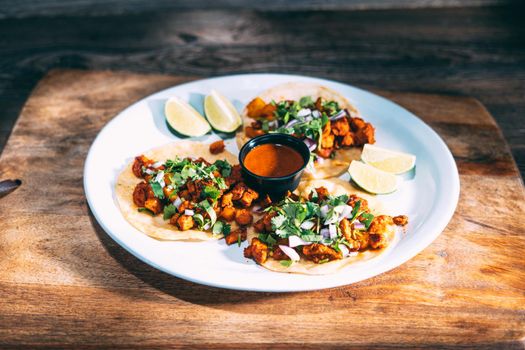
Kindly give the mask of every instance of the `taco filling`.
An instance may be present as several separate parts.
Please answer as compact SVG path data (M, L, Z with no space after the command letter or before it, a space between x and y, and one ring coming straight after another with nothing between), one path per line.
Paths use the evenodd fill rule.
M353 117L348 109L341 107L338 102L320 97L314 100L311 96L304 96L297 101L291 100L274 101L266 102L258 96L246 106L246 113L248 117L254 119L250 126L245 127L246 136L250 138L270 132L290 134L303 139L315 156L323 158L333 158L338 149L362 145L375 142L374 135L375 131L373 126L357 116Z
M255 203L265 199L242 182L240 165L232 165L225 160L216 160L213 164L202 158L195 159L191 157L170 159L159 163L142 155L135 158L132 168L133 175L144 180L135 186L133 193L133 202L144 215L159 216L179 231L198 230L209 232L215 235L224 235L228 244L242 241L246 239L246 228L254 222L251 209ZM230 223L235 223L238 228L233 230Z
M281 266L287 267L295 263L307 261L316 264L322 264L356 255L366 250L379 250L385 248L391 240L396 225L403 226L408 223L408 218L404 216L393 217L385 215L374 216L368 207L368 201L355 195L344 194L337 196L330 195L325 187L319 187L313 190L306 199L290 193L282 201L267 208L263 217L254 224L255 231L259 233L257 237L253 238L250 245L244 250L245 257L250 258L263 265L270 260L280 261Z

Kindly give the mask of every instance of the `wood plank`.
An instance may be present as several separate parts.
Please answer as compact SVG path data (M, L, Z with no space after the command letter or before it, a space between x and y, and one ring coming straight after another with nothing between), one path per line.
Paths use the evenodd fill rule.
M57 348L66 347L124 347L275 348L396 348L405 346L435 348L469 347L486 348L520 348L525 334L525 223L518 219L525 214L525 191L496 123L479 102L470 98L378 91L416 113L438 130L453 152L460 169L461 195L457 212L444 233L417 257L390 272L350 286L306 293L262 293L229 291L197 285L160 272L139 261L115 243L98 225L87 207L82 189L82 169L87 150L100 128L118 112L134 101L155 91L193 78L104 71L54 70L40 82L26 104L0 159L0 176L22 178L24 186L0 200L0 295L0 347L20 346ZM62 176L50 179L49 175L57 172Z
M525 108L525 44L522 16L525 2L511 2L506 6L486 8L471 8L370 11L257 11L244 9L228 10L153 9L145 12L87 16L88 10L65 16L33 18L8 18L0 21L1 44L0 49L0 128L7 135L30 91L49 69L57 67L92 69L106 69L207 77L232 73L261 72L297 73L334 79L362 87L370 88L476 97L486 106L499 124L521 170L525 175L525 129L516 126L522 125Z
M212 2L204 0L194 0L189 2L162 0L145 1L101 0L71 0L67 2L52 0L40 1L36 3L26 0L4 0L4 5L0 11L0 18L17 18L50 16L79 15L100 16L144 13L154 10L159 11L188 10L229 9L227 10L252 9L270 11L340 10L401 9L428 8L457 7L472 7L502 5L507 3L503 0L375 0L308 0L296 1L268 0L264 2L251 2L243 0L217 0Z

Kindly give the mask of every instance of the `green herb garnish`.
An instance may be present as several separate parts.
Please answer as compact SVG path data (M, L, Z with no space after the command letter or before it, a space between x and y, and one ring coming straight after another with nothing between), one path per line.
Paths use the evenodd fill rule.
M139 209L138 207L138 212L145 213L149 214L153 216L154 215L154 211L153 213L150 209L144 207L140 207Z
M285 267L290 267L293 263L293 261L291 260L282 260L280 261L280 265L281 265Z
M177 208L172 204L168 204L170 205L165 206L163 212L163 219L165 220L169 220L173 215L177 213Z
M155 196L156 197L160 199L164 199L164 193L162 187L159 183L154 181L150 181L150 184L152 189Z

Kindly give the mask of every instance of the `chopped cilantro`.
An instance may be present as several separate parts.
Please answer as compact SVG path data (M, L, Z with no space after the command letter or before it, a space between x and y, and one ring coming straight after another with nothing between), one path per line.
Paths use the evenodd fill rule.
M281 265L285 267L290 267L293 263L293 261L291 260L282 260L280 261L280 265Z
M140 207L139 209L138 207L138 212L142 212L141 213L143 212L149 214L153 216L154 214L150 209L142 207Z
M152 181L150 181L150 184L152 189L155 196L156 197L160 199L164 199L164 193L162 188L160 184L156 182Z
M204 190L202 192L205 198L207 197L213 199L213 200L217 200L220 197L221 193L218 189L212 186L205 186Z
M329 115L333 115L340 111L340 108L337 102L335 101L325 101L327 102L323 102L322 105L323 109L329 113Z
M262 120L262 130L266 132L270 131L269 130L269 121L267 119L263 119L265 120Z
M361 217L365 219L364 221L360 221L365 225L366 230L367 228L367 231L372 222L374 218L374 215L370 213L363 213L362 212Z
M312 100L311 96L303 96L299 101L299 105L303 108L309 107L310 106L314 104L313 100Z
M225 177L226 177L230 176L232 167L231 166L226 160L216 160L214 164L220 171L222 176Z
M353 221L356 217L359 211L361 205L361 201L359 200L358 200L355 205L352 211L352 214L351 212L352 217L351 221Z
M168 204L170 205L165 206L163 212L163 219L165 220L169 220L173 215L177 213L177 208L172 204Z
M222 230L223 235L227 236L228 235L231 233L231 225L226 223L223 223Z

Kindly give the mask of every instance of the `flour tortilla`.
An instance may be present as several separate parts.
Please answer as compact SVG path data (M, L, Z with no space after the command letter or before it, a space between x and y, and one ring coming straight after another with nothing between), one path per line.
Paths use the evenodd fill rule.
M127 221L140 231L156 239L172 241L178 240L199 241L218 239L222 238L222 235L212 235L211 233L200 230L193 230L180 231L168 221L163 220L162 213L154 217L146 213L138 212L138 207L134 204L132 195L136 185L143 180L136 177L131 170L134 158L118 176L115 191L118 204L123 215ZM156 161L164 161L168 159L173 159L177 156L180 158L193 157L197 158L202 157L211 163L219 159L226 160L233 165L238 163L237 157L226 151L216 155L210 153L208 144L198 142L186 141L182 141L173 143L145 152L144 155L149 158ZM232 230L236 228L233 222Z
M257 96L268 103L273 100L277 102L285 100L293 100L297 101L304 96L311 96L314 101L319 97L328 100L332 100L338 102L339 106L344 109L346 108L352 117L358 117L360 112L343 96L339 93L331 89L317 84L300 82L291 82L278 85L263 92ZM315 165L315 169L306 170L303 176L307 179L321 179L339 176L347 170L351 161L359 159L361 152L361 147L353 147L336 150L334 159L325 159ZM249 126L255 120L247 116L247 107L242 112L243 127L238 132L236 138L239 149L250 139L244 133L244 126Z
M272 271L313 275L323 275L337 272L351 265L353 266L361 264L390 250L399 239L398 228L393 224L388 232L389 240L389 244L385 249L379 250L368 250L359 252L357 256L349 257L321 264L318 264L302 259L298 262L294 262L290 267L286 267L280 264L280 261L269 258L262 266ZM323 186L327 188L331 195L354 194L367 200L369 207L374 215L379 215L382 211L382 206L375 196L366 193L354 187L348 182L338 178L331 179L319 179L302 181L296 191L301 197L307 197L314 188ZM249 237L249 241L256 236L253 232Z

